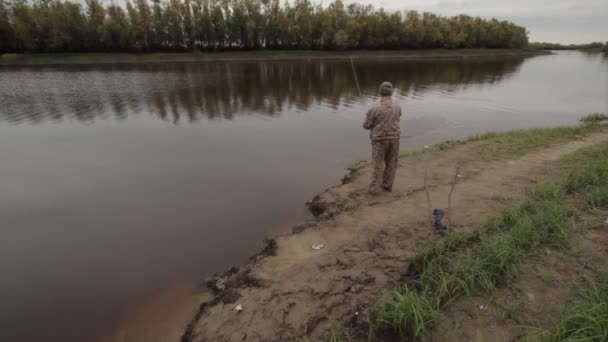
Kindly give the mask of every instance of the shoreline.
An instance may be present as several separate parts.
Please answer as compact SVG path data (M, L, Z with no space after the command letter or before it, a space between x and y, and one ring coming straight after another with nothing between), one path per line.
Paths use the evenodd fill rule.
M307 205L317 219L293 227L291 232L271 239L265 239L259 252L241 267L213 277L206 285L215 293L211 300L203 302L182 335L181 341L201 341L211 338L218 341L277 336L286 336L327 337L328 323L336 322L320 316L319 311L340 316L357 326L364 317L358 316L390 289L387 285L406 276L412 255L395 256L395 249L383 256L377 249L385 249L390 240L411 238L410 232L403 236L403 227L394 231L387 227L362 240L364 247L354 244L359 252L377 253L352 263L345 254L346 250L336 250L331 244L349 245L353 249L353 240L360 240L361 233L369 233L366 226L361 229L350 226L361 219L361 211L365 217L383 207L391 207L396 203L424 195L422 184L409 184L393 193L370 199L361 189L369 178L369 162L360 162L349 168L341 183L318 194ZM504 168L503 164L492 161L497 152L493 148L503 149L504 139L514 139L526 145L526 135L571 128L563 127L552 129L526 130L501 133L488 133L461 140L439 143L424 151L402 151L399 161L411 160L416 170L416 159L428 159L437 174L431 176L430 188L434 198L439 190L446 187L442 178L452 178L452 165L472 156L468 162L476 168L498 171ZM560 154L576 151L583 145L589 146L608 139L606 129L585 132L582 124L583 131L562 139L563 132L551 133L545 145L527 147L523 156L556 148ZM469 212L454 216L455 230L479 225L480 218L486 219L506 207L487 197L483 208L471 207ZM306 327L303 332L292 324L273 326L277 322L266 314L283 310L294 311L297 306L305 306L295 317ZM524 198L524 186L556 176L554 172L547 174L544 169L542 173L531 172L523 183L510 185L508 192L515 198ZM380 253L382 259L390 257L399 259L387 264L383 276L377 273L375 264L361 268L360 264L378 257ZM424 218L414 217L422 208L401 208L399 216L409 217L410 225L424 225ZM257 325L248 318L256 318L267 323L274 335L265 335L264 328L254 333L244 327ZM338 307L353 305L344 303L344 296L360 297L355 300L357 313L343 311ZM414 235L419 243L435 239L433 232L415 230ZM508 148L498 154L509 159L519 160L521 150ZM470 194L462 194L468 191L461 189L456 194L470 199L485 191L473 187ZM375 216L365 223L369 226L385 227L384 220ZM317 252L310 250L310 243L325 241L325 248ZM521 166L514 166L511 177L521 183ZM271 305L254 305L276 300L282 296L286 302L275 302L276 310L269 309ZM421 172L407 173L400 164L401 177L411 178ZM233 313L233 307L243 302L244 312ZM333 283L332 276L337 276L348 284ZM310 267L305 261L312 263L319 258L326 261ZM322 303L332 302L332 296L340 300L324 308ZM300 280L280 277L285 275L304 277ZM464 181L477 176L476 171L466 176ZM352 273L343 274L345 269L360 268ZM336 232L337 227L347 227L350 231ZM532 164L523 169L536 170ZM398 251L408 250L399 245ZM552 152L551 159L559 156ZM423 205L422 197L416 201ZM323 275L316 275L323 269ZM286 313L284 319L290 319Z
M8 54L0 55L0 66L50 66L73 65L105 65L116 64L125 65L179 63L240 63L273 62L339 61L352 59L359 61L390 60L413 61L480 58L497 58L526 57L551 54L551 52L542 50L475 49L460 49L458 50L378 50L334 51L267 51L263 50L255 51L214 52L194 53L77 53L55 54Z

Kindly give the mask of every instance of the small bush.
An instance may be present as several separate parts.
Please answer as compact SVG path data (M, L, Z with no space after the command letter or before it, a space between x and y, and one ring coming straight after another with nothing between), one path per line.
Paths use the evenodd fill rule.
M595 208L599 207L603 207L608 205L608 187L600 187L593 190L585 195L585 201L589 207Z
M608 116L602 113L592 113L580 119L581 122L586 123L597 123L601 122L606 121L608 120Z
M565 194L564 188L563 188L561 183L556 182L550 183L538 185L531 187L528 191L530 196L535 199L540 200L558 200L562 198Z
M380 328L389 328L403 338L417 339L422 336L439 311L438 303L429 296L425 295L419 295L416 291L404 286L391 291L383 300L381 304L381 308L377 313L376 322Z
M356 342L355 338L350 334L342 322L332 322L331 332L332 334L330 340L330 342Z

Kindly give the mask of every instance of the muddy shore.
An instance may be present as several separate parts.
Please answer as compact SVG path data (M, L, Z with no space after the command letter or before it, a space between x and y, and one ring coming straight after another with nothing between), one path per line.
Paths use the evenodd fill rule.
M142 53L138 54L128 53L52 54L5 54L0 56L0 66L44 66L77 65L128 64L188 63L223 63L270 62L275 61L280 62L338 61L354 59L358 61L381 60L397 60L410 61L499 57L521 57L550 54L548 51L536 50L480 49L464 49L462 50L414 50L344 51L327 52L321 51L262 51L240 52L190 53Z
M207 284L215 293L212 299L203 303L181 337L181 341L279 341L308 339L318 341L330 341L332 327L337 321L356 327L369 326L374 307L383 295L406 277L416 247L439 236L428 224L425 173L432 208L447 208L449 194L457 165L461 167L458 183L453 195L452 231L470 231L506 208L510 201L524 198L530 185L554 179L564 172L556 163L563 156L608 141L608 132L604 129L595 132L554 139L548 144L523 150L505 148L501 139L474 140L464 143L444 143L423 153L404 153L400 161L394 192L371 198L366 192L371 172L368 162L360 162L352 166L340 185L333 187L314 197L307 205L317 219L294 227L291 233L266 240L260 253L252 257L246 265L210 279Z

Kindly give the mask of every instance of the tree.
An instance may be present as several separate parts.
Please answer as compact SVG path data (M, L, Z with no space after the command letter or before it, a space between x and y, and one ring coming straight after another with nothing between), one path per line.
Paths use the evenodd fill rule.
M0 0L0 54L4 52L8 52L14 50L17 37L16 36L10 20L11 16L8 5L4 0Z
M181 13L181 5L179 0L169 0L169 2L165 4L165 8L164 12L165 18L167 25L167 31L168 41L171 49L175 50L179 50L185 47L184 37L183 24Z
M14 29L14 36L17 38L13 45L14 51L19 52L39 52L39 47L37 43L39 39L39 34L37 31L37 26L32 15L33 9L24 1L16 1L12 7L12 21Z
M131 28L127 17L123 9L119 6L113 4L107 7L107 18L105 21L102 34L102 38L103 44L107 50L114 51L126 51L131 48L132 37L130 36Z
M153 45L155 50L161 50L165 49L168 42L168 25L165 18L162 6L160 0L153 0L152 13L152 29L154 33Z
M102 48L102 38L104 31L106 15L106 10L103 6L99 0L86 0L87 11L86 40L88 49L93 50L98 50Z
M225 47L226 39L226 29L227 29L223 11L221 5L218 0L210 0L214 2L210 5L211 7L211 26L212 26L210 43L214 49L222 49Z

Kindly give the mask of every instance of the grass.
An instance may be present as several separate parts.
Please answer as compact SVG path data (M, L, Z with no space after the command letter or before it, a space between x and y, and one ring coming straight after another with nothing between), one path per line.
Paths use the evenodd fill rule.
M525 154L532 150L548 146L555 143L576 140L598 131L603 127L595 122L587 122L583 124L575 126L565 126L550 128L540 128L510 131L503 133L490 133L485 135L485 140L488 140L488 144L477 146L472 150L480 159L487 160L506 155L511 155L516 156Z
M418 338L422 336L428 327L433 321L439 312L439 306L436 300L430 296L418 294L415 290L404 286L393 291L385 298L381 307L377 314L376 319L379 327L390 326L400 336L404 338Z
M560 274L554 270L552 269L548 269L550 270L546 270L541 273L542 280L548 283L553 283L555 282L560 278Z
M466 143L477 141L485 142L473 147L473 154L477 159L488 160L507 155L518 156L529 152L532 150L545 147L558 142L563 142L576 140L599 131L605 126L601 124L603 114L594 113L582 119L582 124L574 126L562 126L550 128L537 128L521 130L516 130L504 132L489 132L484 134L474 135L461 140L449 140L418 150L404 150L400 151L400 157L406 157L418 155L428 152L437 151L445 151Z
M348 331L342 322L332 322L330 342L356 342L357 340L352 335L348 333Z
M532 197L537 199L552 200L557 201L568 195L579 198L578 204L581 209L592 208L608 205L608 142L605 142L585 152L564 156L563 161L572 167L585 161L590 160L585 163L584 167L576 167L564 178L558 181L532 187L529 192Z
M496 303L495 302L496 308L502 318L507 319L513 319L514 315L514 308L513 304L509 303Z
M581 122L585 123L596 122L596 123L599 122L607 121L608 120L608 116L602 113L592 113L580 119Z
M404 339L418 339L424 334L437 318L441 310L457 297L478 291L492 293L499 284L507 282L517 275L518 267L525 257L544 246L566 248L577 217L581 211L608 203L608 142L579 157L578 162L569 164L574 168L569 174L558 181L530 188L530 198L508 208L500 215L488 221L473 233L451 233L447 237L429 242L419 247L412 264L416 276L405 284L401 284L382 299L377 310L375 323L379 329L393 332ZM505 146L498 149L501 153L516 153L566 139L573 139L601 128L596 122L571 128L561 127L553 129L531 130L494 135L486 138L502 142Z
M559 321L552 329L543 331L536 336L538 341L561 341L576 342L580 341L591 342L595 341L600 342L608 340L608 282L604 281L599 283L591 283L587 288L579 290L579 292L567 308Z

